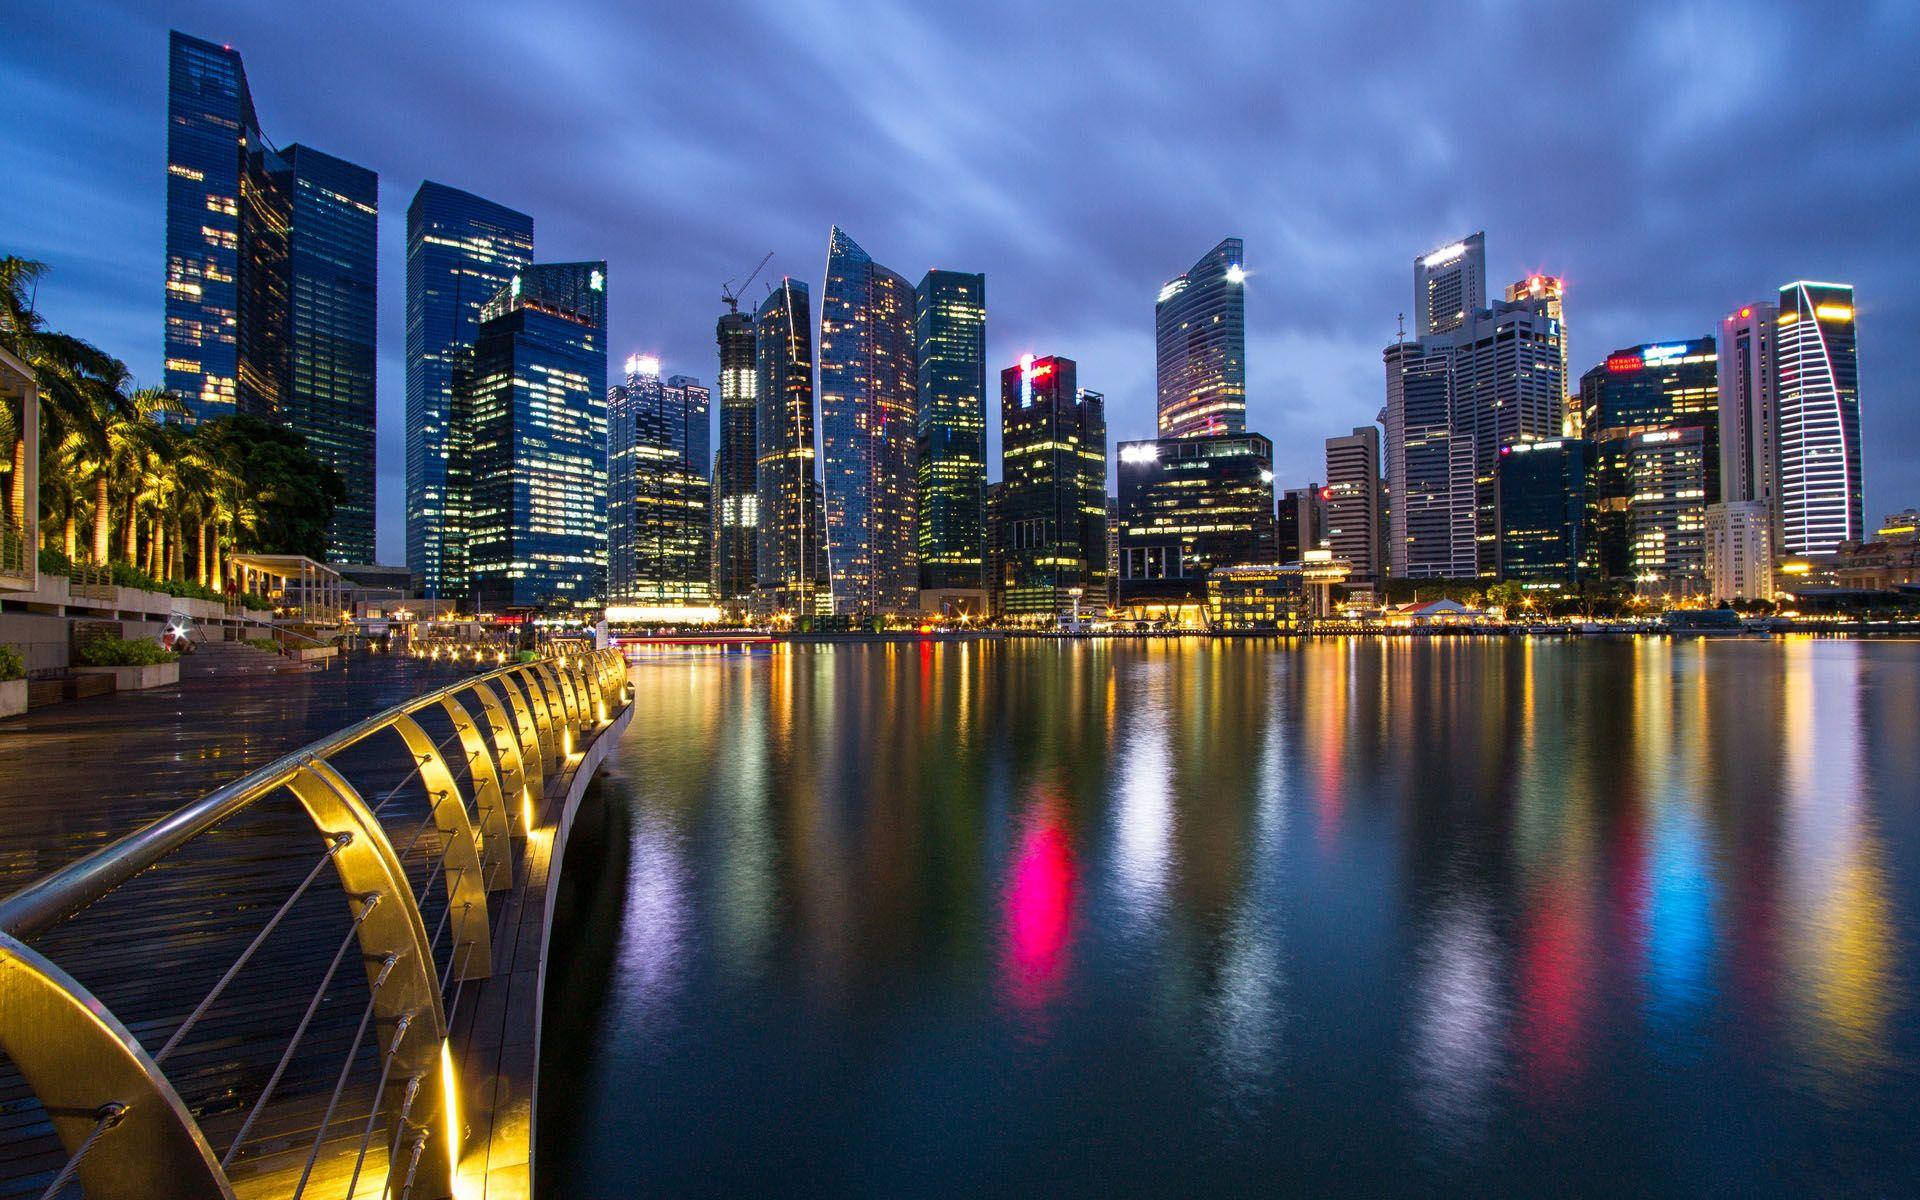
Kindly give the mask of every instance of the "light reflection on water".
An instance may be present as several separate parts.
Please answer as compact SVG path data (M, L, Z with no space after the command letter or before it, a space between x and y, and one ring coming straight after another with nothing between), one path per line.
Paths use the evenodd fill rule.
M600 1029L592 1044L551 1048L542 1120L562 1123L541 1169L544 1194L1028 1195L1350 1193L1899 1194L1920 1171L1909 1115L1920 1098L1915 928L1920 851L1920 645L1842 642L1436 640L820 646L637 664L638 705L613 795L633 810L620 927L561 935L616 943Z

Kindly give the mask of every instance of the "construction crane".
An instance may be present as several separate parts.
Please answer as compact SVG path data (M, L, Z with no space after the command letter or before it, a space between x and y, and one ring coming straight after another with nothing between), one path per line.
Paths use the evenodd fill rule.
M722 300L729 305L731 312L738 313L738 301L752 282L773 256L770 250L761 260L736 291L732 286L731 279L722 285Z

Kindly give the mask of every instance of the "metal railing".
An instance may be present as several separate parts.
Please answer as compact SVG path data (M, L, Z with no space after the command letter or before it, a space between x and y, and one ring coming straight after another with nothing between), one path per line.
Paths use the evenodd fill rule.
M523 845L548 782L574 769L577 753L630 703L624 665L615 651L563 653L495 669L404 702L268 764L0 901L0 1047L40 1104L67 1156L44 1195L52 1198L76 1182L93 1199L234 1197L236 1156L261 1138L259 1119L272 1104L346 960L357 946L368 997L337 1074L329 1059L294 1072L314 1085L310 1111L280 1122L271 1194L283 1196L356 1194L435 1200L451 1195L460 1152L455 1057L447 1039L465 981L493 972L488 894L512 884L515 849ZM166 870L206 869L207 854L180 853L267 799L291 795L307 818L275 827L280 861L298 863L257 909L271 911L236 957L197 965L204 978L219 977L183 1019L131 1022L172 1031L155 1051L72 973L93 965L78 953L36 949L69 920L163 862ZM262 1011L229 989L252 962L256 978L288 956L261 948L312 931L313 921L285 919L310 894L341 939L298 948L315 962L332 951L318 986L304 994L280 973L254 983L305 1007L270 1074L252 1096L183 1101L169 1062L210 1055L176 1053L196 1032L230 1055L234 1022L258 1022ZM380 734L395 734L405 750L399 784L370 801L333 760ZM381 817L404 786L422 788L426 816L399 850ZM168 930L121 928L87 946L100 952L167 937ZM341 1103L356 1065L378 1077L363 1108L343 1112ZM402 861L424 838L432 866L418 890ZM190 929L178 941L180 978L191 977L186 960L209 940ZM239 1127L219 1149L209 1139L209 1120L231 1123L243 1113ZM346 919L314 889L329 874L337 881ZM289 828L313 837L311 862L284 841ZM436 883L446 896L437 928L429 933L422 907L440 908ZM435 742L421 723L452 730ZM372 1029L374 1064L361 1053Z

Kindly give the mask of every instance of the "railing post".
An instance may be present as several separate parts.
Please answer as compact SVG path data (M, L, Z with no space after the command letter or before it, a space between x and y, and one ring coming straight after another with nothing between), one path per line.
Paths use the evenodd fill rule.
M511 834L500 783L493 758L469 713L453 693L442 696L441 704L453 723L466 756L483 849L482 862L485 890L492 891L508 887L512 881Z
M542 784L538 759L538 748L531 721L515 689L502 685L515 711L511 718L494 689L494 681L481 680L473 684L473 693L477 696L488 719L502 776L510 832L521 835L527 833L525 814L535 792ZM522 741L533 746L531 761L527 761ZM517 716L519 729L516 733L514 720Z
M411 717L401 715L393 718L393 726L413 753L418 773L428 793L431 818L443 837L446 862L442 873L452 912L455 945L467 944L465 957L456 956L455 979L483 978L491 974L491 960L486 879L482 875L474 829L454 780L442 756L429 737Z

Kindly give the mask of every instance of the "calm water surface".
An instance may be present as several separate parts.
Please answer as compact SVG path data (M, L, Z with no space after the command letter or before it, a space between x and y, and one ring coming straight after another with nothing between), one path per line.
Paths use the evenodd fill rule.
M634 665L639 713L616 757L599 857L588 835L569 854L574 895L549 996L540 1170L544 1196L1695 1195L1920 1195L1920 643L1813 641L1436 641L814 646L748 656L650 658Z

